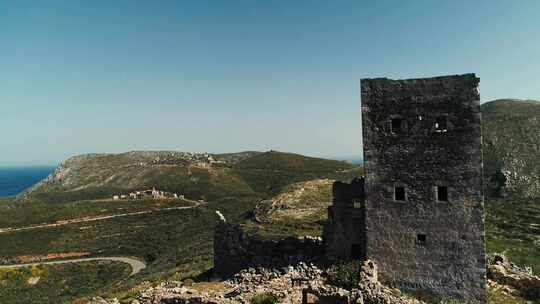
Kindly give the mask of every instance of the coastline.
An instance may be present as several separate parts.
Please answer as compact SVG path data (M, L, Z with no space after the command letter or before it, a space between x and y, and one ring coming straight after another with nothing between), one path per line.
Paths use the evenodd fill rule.
M51 165L45 165L41 166L0 166L0 198L7 198L14 197L25 190L46 177L55 170L55 166Z

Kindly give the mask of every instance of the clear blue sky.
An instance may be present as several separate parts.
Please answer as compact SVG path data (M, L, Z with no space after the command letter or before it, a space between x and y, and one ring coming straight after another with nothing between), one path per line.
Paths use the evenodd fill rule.
M408 78L473 72L480 76L482 101L506 97L540 99L540 1L210 1L32 1L0 1L0 131L0 165L56 163L72 155L93 152L120 152L132 150L171 150L220 152L273 149L322 156L361 155L359 79L367 77Z

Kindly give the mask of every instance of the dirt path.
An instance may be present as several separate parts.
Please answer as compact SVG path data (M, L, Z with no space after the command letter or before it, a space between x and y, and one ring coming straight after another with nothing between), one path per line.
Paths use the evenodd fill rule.
M121 262L129 264L132 270L130 276L134 275L138 273L145 268L146 268L146 264L144 262L134 258L126 257L97 257L93 258L83 258L64 260L51 261L30 263L21 264L5 265L0 265L0 269L16 268L20 268L32 266L43 265L52 265L59 264L74 263L90 261L98 261L103 260L110 261Z
M188 200L196 204L194 206L178 207L173 207L158 209L142 211L126 213L108 215L91 217L75 218L76 219L61 220L54 223L28 226L15 228L13 227L4 228L0 228L0 234L21 231L38 229L45 228L56 227L70 224L88 222L110 219L121 217L131 216L138 215L147 214L164 211L177 210L182 210L196 208L203 204L206 204L206 202L201 202Z

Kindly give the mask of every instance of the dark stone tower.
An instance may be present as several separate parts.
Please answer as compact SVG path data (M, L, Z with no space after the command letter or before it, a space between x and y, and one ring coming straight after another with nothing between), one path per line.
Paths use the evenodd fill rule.
M439 295L456 298L475 303L484 303L486 278L485 268L484 220L482 181L482 157L481 118L478 87L479 79L473 74L408 80L366 79L361 80L366 201L365 205L366 239L365 256L378 262L381 280L389 285L406 290L427 290Z
M352 180L349 184L339 181L334 182L332 191L333 193L333 205L328 208L328 220L324 227L323 238L325 242L327 256L331 258L344 259L365 259L365 209L364 178Z

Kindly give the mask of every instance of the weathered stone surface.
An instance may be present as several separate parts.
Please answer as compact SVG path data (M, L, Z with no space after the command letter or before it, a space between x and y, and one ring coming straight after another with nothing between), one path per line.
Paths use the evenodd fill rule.
M357 303L356 299L354 299L350 291L339 288L328 286L322 285L324 286L310 286L302 290L302 304L342 304ZM359 295L360 303L363 303L362 297Z
M323 286L323 271L312 264L299 263L294 266L290 266L280 269L263 268L261 267L244 269L226 281L217 283L211 288L197 287L198 282L192 286L193 289L183 287L175 284L163 283L156 287L152 287L148 288L139 294L138 299L142 304L192 303L217 304L251 303L252 298L256 295L262 293L269 293L275 295L278 299L280 303L301 303L302 299L302 291L309 284L316 286ZM294 285L295 281L301 282Z
M248 250L250 243L246 235L239 225L230 224L220 219L214 231L214 269L217 274L227 277L235 274L240 270L248 267L250 262L253 258L253 256Z
M326 247L326 253L330 258L347 259L352 258L363 259L365 256L365 207L364 178L351 180L351 183L345 183L338 181L333 184L333 205L328 208L328 220L324 227L324 239Z
M400 292L389 288L381 284L378 280L378 268L374 261L368 260L363 263L363 265L359 275L361 279L358 287L351 290L346 290L332 286L326 285L309 286L303 290L303 304L317 303L321 304L330 303L350 304L354 303L363 304L423 304L424 302L414 299L402 296Z
M375 79L365 79L361 80L362 100L366 204L365 212L366 226L366 256L376 261L380 268L379 278L388 285L408 290L428 290L442 296L463 299L469 302L484 303L486 286L482 178L481 119L478 88L479 79L473 74L405 80Z
M293 237L286 238L281 240L261 240L250 238L242 229L239 225L231 224L220 221L215 230L214 241L214 269L217 274L223 277L229 277L244 269L251 267L258 266L273 268L285 266L324 257L324 246L320 238L306 237L301 239Z
M357 304L426 304L420 301L404 297L394 290L385 287L375 280L377 276L377 267L370 261L365 263L361 274L361 278L367 278L358 287L352 290L348 290L325 284L327 271L312 264L299 263L294 266L288 266L280 269L264 268L260 267L244 269L227 281L211 283L206 282L204 286L197 286L198 282L188 288L180 282L164 282L155 287L149 287L141 292L137 297L137 301L142 304L217 304L250 303L255 295L262 293L270 293L277 297L279 303ZM91 302L103 304L111 303L104 300L99 302Z
M540 277L533 275L532 271L529 267L523 268L511 263L502 255L495 255L489 258L489 263L487 269L487 274L488 278L502 285L510 286L507 288L512 294L533 300L537 300L540 299Z

